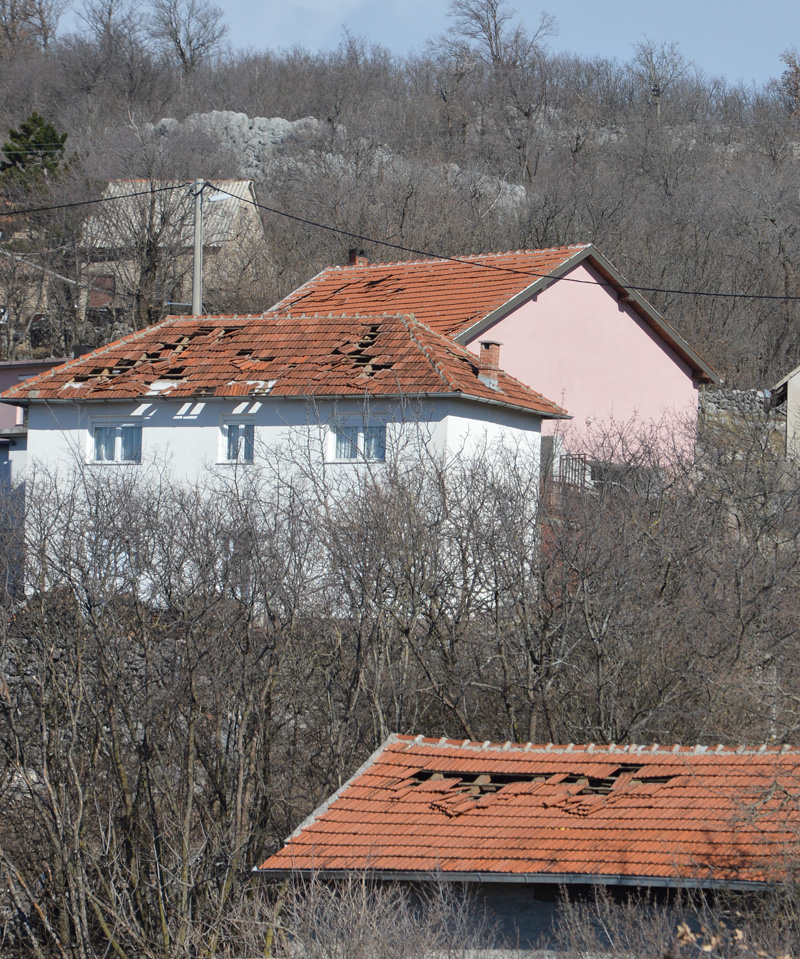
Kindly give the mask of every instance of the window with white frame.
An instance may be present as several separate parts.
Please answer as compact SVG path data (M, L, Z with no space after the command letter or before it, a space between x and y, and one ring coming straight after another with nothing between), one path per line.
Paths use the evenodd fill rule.
M359 425L345 425L334 427L332 431L333 437L333 447L331 453L333 459L340 461L373 460L384 460L386 455L386 424L361 424Z
M233 463L252 463L254 459L254 423L241 420L228 420L223 423L222 432L222 461Z
M103 422L93 424L91 438L91 460L96 463L137 463L141 461L142 443L142 425L123 423Z

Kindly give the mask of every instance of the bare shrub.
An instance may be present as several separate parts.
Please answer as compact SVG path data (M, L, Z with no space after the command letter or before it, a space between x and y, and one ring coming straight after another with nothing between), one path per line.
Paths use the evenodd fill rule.
M723 959L753 955L762 959L789 959L800 948L800 925L794 895L787 900L787 887L782 887L759 894L707 893L685 890L650 892L635 890L613 892L599 887L584 899L563 894L554 941L556 953L566 959L585 959L589 956L618 957L622 959L663 959L706 955Z
M416 888L410 885L380 882L363 873L344 879L327 881L317 877L290 880L258 893L248 902L243 903L240 912L231 923L231 944L219 956L267 955L282 959L417 959L467 959L477 948L489 949L495 940L482 908L463 888L443 882Z

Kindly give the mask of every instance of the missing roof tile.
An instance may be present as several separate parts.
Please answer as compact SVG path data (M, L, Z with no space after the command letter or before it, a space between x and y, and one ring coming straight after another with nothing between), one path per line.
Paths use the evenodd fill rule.
M539 781L543 783L547 777L543 774L532 774L462 773L440 772L428 770L420 770L405 784L413 786L436 780L443 780L457 783L458 788L475 799L494 794L504 787L515 783L521 785Z
M664 785L680 774L654 776L641 774L643 766L635 764L610 765L607 776L591 776L581 773L552 769L526 774L516 774L485 772L478 773L446 772L427 769L420 770L398 785L404 792L415 788L443 794L432 802L432 807L449 816L460 815L472 809L479 800L489 800L502 790L506 790L500 798L511 798L517 791L506 787L520 786L523 793L531 790L531 784L540 783L545 790L550 786L557 791L542 793L542 800L545 805L581 804L581 809L570 810L586 815L593 803L604 804L606 798L624 794L630 789L645 785Z

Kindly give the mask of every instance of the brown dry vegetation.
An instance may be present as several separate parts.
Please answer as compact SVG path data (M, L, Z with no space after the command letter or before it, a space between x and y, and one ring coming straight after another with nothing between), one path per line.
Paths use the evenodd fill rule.
M179 488L164 471L38 476L28 492L25 543L15 537L14 500L4 504L0 635L0 954L75 959L259 954L283 921L252 892L249 872L392 731L499 740L719 742L800 742L797 690L800 608L800 484L764 439L765 423L747 416L732 428L705 426L699 470L685 458L686 439L618 431L600 438L588 457L619 464L594 490L554 489L536 506L537 479L524 457L443 464L425 454L367 477L347 500L330 500L311 474L286 480L280 468ZM492 0L454 3L453 31L413 58L398 57L347 35L335 52L230 52L213 42L221 23L205 14L181 56L166 1L148 30L126 3L88 3L80 33L59 37L52 26L57 6L0 6L0 128L16 127L35 109L69 133L69 169L34 186L6 183L6 200L19 208L99 196L108 178L237 175L230 155L206 139L155 139L145 124L207 108L323 122L263 161L260 200L286 212L412 249L451 254L591 240L641 287L798 295L797 56L784 56L785 73L763 89L727 85L690 68L675 48L643 43L628 63L550 55L547 22L519 29ZM653 293L650 298L732 383L764 385L798 363L797 303ZM68 279L49 285L47 323L37 326L20 290L32 268L5 257L0 279L21 298L17 322L4 326L3 354L67 351L75 340L102 339L110 330L79 328L70 289L84 278L80 247L82 209L69 208L2 224L26 260ZM269 244L261 285L244 290L234 281L218 309L262 309L328 263L343 262L352 238L265 213ZM337 920L342 929L363 923L362 953L329 942L336 955L393 955L391 929L409 920L402 896L366 906L351 889ZM450 947L433 912L403 955ZM290 938L303 942L321 920L305 900L293 899ZM572 913L566 948L595 950L596 922ZM636 918L616 912L615 923L634 923L619 952L661 941ZM708 939L681 943L669 929L664 942L678 954L698 954ZM789 898L774 907L791 930L796 914ZM367 251L376 259L405 255L376 245ZM318 893L323 918L341 907Z
M315 473L303 473L305 449L286 450L294 469L273 451L268 467L187 488L157 468L37 476L28 492L24 565L12 535L2 556L7 580L0 638L0 868L9 896L0 918L0 950L4 955L127 956L194 956L198 934L207 937L209 956L226 936L232 956L244 954L235 930L250 899L250 871L392 731L498 740L655 742L794 742L800 737L797 696L800 553L800 484L762 440L764 423L752 422L752 435L705 435L700 473L681 453L686 442L619 431L590 453L603 461L613 443L617 466L593 490L557 489L536 509L536 474L526 456L483 455L444 465L421 446L414 457L407 448L376 475L362 474L346 497L332 496Z

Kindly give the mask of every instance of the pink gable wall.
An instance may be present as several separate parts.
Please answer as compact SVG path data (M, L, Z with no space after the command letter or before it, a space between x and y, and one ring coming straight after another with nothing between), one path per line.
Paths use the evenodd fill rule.
M500 367L565 408L574 418L566 423L545 420L542 433L586 433L588 418L596 429L606 421L627 422L635 417L642 423L661 422L666 415L697 416L697 387L690 368L660 340L629 306L619 301L614 292L600 285L601 279L591 268L581 263L567 275L590 283L556 282L467 343L469 349L478 354L480 340L494 338L501 342Z

